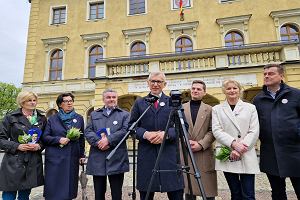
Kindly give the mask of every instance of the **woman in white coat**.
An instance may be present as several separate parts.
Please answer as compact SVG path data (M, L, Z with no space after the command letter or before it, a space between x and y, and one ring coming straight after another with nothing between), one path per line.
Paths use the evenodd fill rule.
M214 106L212 113L212 126L213 134L217 142L216 147L217 155L220 150L221 144L231 148L230 158L226 161L216 160L216 170L223 171L231 192L231 200L251 200L255 199L255 174L260 173L256 152L254 146L258 138L259 132L259 125L257 112L255 106L249 103L243 102L240 98L241 90L241 86L236 80L227 80L223 82L222 89L226 97L226 99L224 103Z

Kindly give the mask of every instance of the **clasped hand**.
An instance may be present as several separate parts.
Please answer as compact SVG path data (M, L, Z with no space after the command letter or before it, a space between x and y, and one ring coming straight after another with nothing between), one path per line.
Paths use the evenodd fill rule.
M150 143L155 144L161 144L163 140L165 132L164 131L160 131L161 130L157 131L146 131L144 135L144 138L148 140Z
M28 151L37 151L41 149L41 148L39 144L20 144L17 149L20 151L25 151L23 152Z
M233 150L230 155L230 159L234 161L240 160L242 155L246 152L248 151L248 146L245 144L241 142L233 141L231 145L231 146L233 149Z
M101 135L101 139L98 143L98 148L103 151L107 150L110 146L109 147L109 142L107 137L103 132Z

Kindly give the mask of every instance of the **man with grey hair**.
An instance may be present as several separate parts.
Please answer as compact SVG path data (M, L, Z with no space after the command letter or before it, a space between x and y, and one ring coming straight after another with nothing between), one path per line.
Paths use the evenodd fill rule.
M87 165L87 174L93 175L94 188L95 194L95 200L105 200L106 185L107 177L108 177L110 184L112 200L122 200L122 189L124 177L124 172L129 172L129 163L126 143L122 143L120 147L116 150L115 155L110 160L106 160L106 158L109 154L127 133L127 129L130 116L128 112L119 108L117 104L118 97L117 92L111 89L106 89L103 93L103 98L104 106L96 110L91 113L91 120L85 130L85 136L90 145L91 144L89 157Z
M263 78L264 76L264 82L263 91L258 94L253 100L258 112L260 127L260 134L259 138L261 142L260 151L260 170L267 174L272 190L272 200L287 200L285 178L290 177L293 186L298 199L300 199L300 116L300 90L286 85L283 81L284 73L284 69L282 65L274 64L269 64L264 67Z
M158 165L160 170L168 170L166 171L160 171L155 174L154 180L150 189L150 193L149 200L153 200L155 192L167 192L169 200L183 200L183 178L182 173L179 172L179 167L176 154L178 150L176 142L176 135L174 126L170 126L168 133L164 133L170 113L172 109L169 103L169 97L164 94L162 90L166 87L166 79L164 73L160 72L152 72L149 76L147 82L150 91L149 95L143 98L137 99L131 111L131 117L129 125L134 123L148 107L151 104L146 100L152 95L158 96L159 100L154 103L141 119L136 128L136 137L139 141L138 148L137 177L137 188L140 193L140 199L144 200L146 197L148 187L152 174L153 169L165 134L169 134L167 139Z

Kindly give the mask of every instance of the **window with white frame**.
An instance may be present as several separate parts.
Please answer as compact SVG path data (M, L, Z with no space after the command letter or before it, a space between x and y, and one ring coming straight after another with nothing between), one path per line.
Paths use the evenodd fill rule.
M250 14L251 15L246 15L229 17L216 19L217 24L219 24L220 28L220 34L222 45L228 47L233 46L237 46L247 44L249 44L249 33L248 35L249 26L248 28L249 21L252 15Z
M172 9L179 9L180 7L180 0L172 0ZM191 6L191 0L182 0L182 7L185 8L190 8Z
M52 8L51 19L51 24L65 24L66 22L66 6L61 6L63 7L54 7Z
M104 1L97 1L93 2L89 2L89 15L88 19L90 20L103 19L104 17Z
M300 39L299 31L300 29L300 8L296 8L296 9L273 11L269 15L273 18L276 31L277 40L280 41L299 41Z
M127 52L125 53L129 56L139 56L147 54L149 54L149 44L150 34L152 30L152 28L150 27L144 27L146 28L130 29L126 30L122 30L123 33L125 38L126 50Z
M129 15L133 15L146 13L146 0L128 0L129 12L128 11Z

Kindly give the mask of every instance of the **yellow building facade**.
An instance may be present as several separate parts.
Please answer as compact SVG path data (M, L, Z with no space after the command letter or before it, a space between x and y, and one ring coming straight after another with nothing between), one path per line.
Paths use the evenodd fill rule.
M75 109L87 120L90 112L95 108L103 106L102 99L102 92L107 88L116 89L119 95L119 106L129 110L136 98L146 95L148 91L146 80L150 71L164 71L167 78L167 88L166 93L173 89L179 89L183 94L184 101L189 100L189 89L192 81L196 79L204 80L207 85L207 95L204 100L213 106L224 99L221 88L222 81L229 78L237 80L244 86L243 98L249 101L259 92L263 84L262 67L269 63L282 63L286 68L285 80L289 85L300 88L300 58L299 54L300 6L300 0L182 0L184 16L180 18L180 0L146 0L142 1L126 0L31 0L31 8L23 85L23 89L37 92L39 96L39 108L43 110L49 115L57 109L55 102L57 95L64 92L72 92L75 96Z

